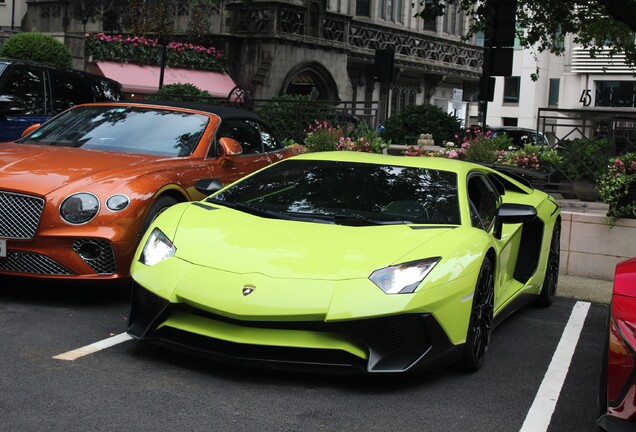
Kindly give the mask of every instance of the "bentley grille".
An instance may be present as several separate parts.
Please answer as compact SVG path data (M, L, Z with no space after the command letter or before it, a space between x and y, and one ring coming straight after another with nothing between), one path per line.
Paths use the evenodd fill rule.
M15 239L30 239L34 237L40 220L44 205L44 201L42 198L2 191L0 191L0 238Z
M45 256L36 253L28 252L9 251L7 257L0 259L0 270L18 273L50 275L72 275L70 271L51 259Z

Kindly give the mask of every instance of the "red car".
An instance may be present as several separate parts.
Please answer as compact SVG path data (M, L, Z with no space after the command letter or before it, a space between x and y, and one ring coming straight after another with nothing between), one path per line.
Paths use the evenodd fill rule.
M143 103L118 102L79 105L62 113L38 127L34 125L16 142L0 143L0 275L69 280L111 280L128 276L133 253L144 230L158 214L172 204L205 198L196 188L197 182L215 178L227 183L294 154L280 143L266 125L253 113L242 110L190 103Z
M598 426L609 432L636 431L636 258L618 264L616 268L613 291L608 322L608 328L600 378L599 409L601 415L598 421Z

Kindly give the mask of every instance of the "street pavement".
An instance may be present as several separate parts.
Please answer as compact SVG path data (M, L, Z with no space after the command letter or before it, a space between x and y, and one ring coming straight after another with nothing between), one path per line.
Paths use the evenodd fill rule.
M565 297L574 298L595 303L606 304L610 303L613 285L612 281L593 279L563 274L560 274L557 289L557 295Z

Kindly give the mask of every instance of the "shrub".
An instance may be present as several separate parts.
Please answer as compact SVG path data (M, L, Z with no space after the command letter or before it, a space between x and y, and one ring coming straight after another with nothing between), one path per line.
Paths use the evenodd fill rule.
M179 84L171 84L163 86L157 93L157 99L167 99L175 101L195 101L203 97L213 97L210 93L205 90L202 90L192 84L186 83L181 83Z
M461 123L458 119L439 108L433 105L414 105L405 108L399 113L388 118L384 124L383 138L394 143L408 145L417 143L420 133L432 134L433 138L438 145L442 145L446 142L452 140L454 136L461 133Z
M559 147L563 157L563 171L571 180L576 181L584 180L589 181L595 181L607 171L607 166L606 162L609 148L609 142L606 138L596 139L579 138L572 140L563 140L559 142Z
M302 144L307 128L312 126L314 120L331 122L336 116L336 112L332 107L325 103L313 100L309 95L282 95L273 98L263 105L256 109L257 114L272 128L277 135L284 139L292 139Z
M610 217L609 222L612 226L617 219L623 217L632 218L636 218L636 197L633 195L636 184L636 152L622 154L610 159L608 169L606 173L599 177L599 194L602 201L609 204L609 210L607 214Z
M304 143L309 152L332 151L336 150L337 146L344 134L342 128L332 126L326 121L315 120L308 128Z
M50 36L39 33L22 32L11 36L0 48L0 57L35 61L45 63L64 68L70 68L72 65L72 57L70 49L61 42Z

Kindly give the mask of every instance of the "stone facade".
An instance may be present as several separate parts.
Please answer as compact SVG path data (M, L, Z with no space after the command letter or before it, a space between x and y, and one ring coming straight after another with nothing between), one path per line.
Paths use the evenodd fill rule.
M235 81L250 92L255 99L266 99L283 94L311 94L322 100L353 101L361 104L380 101L381 119L407 105L432 103L450 111L453 89L462 88L465 102L476 91L482 65L482 50L479 46L462 42L461 37L467 25L465 17L458 10L429 23L413 16L421 9L420 3L401 0L317 0L255 1L248 3L232 0L223 2L207 11L206 26L218 45L226 50L231 61L231 74ZM126 32L129 21L124 10L113 22L82 23L71 18L65 1L28 1L28 10L23 20L26 31L80 33L96 31ZM174 32L185 33L192 14L186 1L174 1ZM394 51L393 61L376 62L376 51ZM392 80L388 83L378 79L379 68L392 71Z

